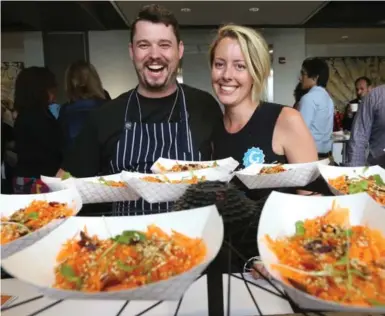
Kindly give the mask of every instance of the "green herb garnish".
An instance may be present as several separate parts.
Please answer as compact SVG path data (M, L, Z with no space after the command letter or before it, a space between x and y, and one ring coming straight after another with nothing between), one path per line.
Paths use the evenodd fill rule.
M62 176L61 175L61 180L65 180L70 178L73 176L68 172L64 172Z
M368 303L372 305L372 306L381 307L385 307L385 305L382 303L374 299L367 299Z
M362 181L355 182L350 184L348 189L350 194L353 194L367 191L368 187L368 181L366 180L360 180Z
M349 259L347 255L341 258L335 263L332 265L334 266L347 265L349 263Z
M118 260L117 263L118 268L119 268L124 271L127 272L131 272L138 266L129 266L125 264L120 260Z
M112 238L112 240L113 240L119 244L130 244L138 242L145 241L146 239L146 235L143 233L139 231L123 231L123 233Z
M39 216L38 212L32 212L30 213L29 213L27 217L29 218L27 219L38 219L39 217Z
M299 236L303 236L305 233L304 222L302 221L298 221L295 223L296 235Z
M383 180L380 175L376 174L371 176L373 177L373 178L375 182L378 186L385 186L385 184Z
M59 270L60 272L63 277L70 282L75 283L76 283L77 288L80 288L82 284L82 279L76 275L72 267L66 264L61 264Z

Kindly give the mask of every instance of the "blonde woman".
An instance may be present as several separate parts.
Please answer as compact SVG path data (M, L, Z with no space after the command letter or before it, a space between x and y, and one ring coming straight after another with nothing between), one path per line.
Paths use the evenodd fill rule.
M215 135L214 147L215 159L225 158L230 156L239 161L243 168L255 163L270 163L274 162L291 163L313 162L317 160L317 151L312 137L299 112L290 107L262 101L262 95L271 67L268 46L262 36L253 29L236 25L226 25L219 29L218 33L210 48L210 59L212 83L214 91L218 99L224 106L225 110L223 124L219 125Z
M84 61L78 61L71 64L67 69L65 75L65 87L68 99L68 102L63 105L60 110L59 119L65 135L65 144L67 148L73 141L80 131L90 112L101 105L106 101L106 95L99 76L93 65Z

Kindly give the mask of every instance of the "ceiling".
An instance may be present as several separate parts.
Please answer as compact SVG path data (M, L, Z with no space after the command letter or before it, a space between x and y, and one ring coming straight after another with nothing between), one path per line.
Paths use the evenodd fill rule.
M282 27L323 28L338 27L351 28L380 27L385 28L385 1L245 1L212 1L197 0L193 1L51 1L1 1L1 22L2 32L21 31L44 31L51 32L60 31L119 30L129 29L129 24L136 16L140 8L147 3L160 3L165 5L174 12L183 28L199 28L212 27L228 22L233 22L245 25L260 27Z
M215 26L231 22L246 25L301 25L322 7L326 3L322 1L243 1L236 2L232 1L157 1L157 3L164 5L175 14L181 26ZM129 22L133 21L136 17L144 2L128 1L115 1L118 7Z

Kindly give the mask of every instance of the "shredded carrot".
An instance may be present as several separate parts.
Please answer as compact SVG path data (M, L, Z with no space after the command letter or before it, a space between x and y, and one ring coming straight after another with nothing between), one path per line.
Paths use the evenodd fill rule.
M164 175L160 176L156 177L157 176L145 176L141 178L143 181L150 182L161 183L180 184L196 184L200 182L205 182L206 180L206 176L198 177L194 175L192 177L179 179L177 180L172 180L168 178Z
M321 299L348 305L365 306L385 305L385 237L381 232L362 225L349 226L349 209L338 207L334 202L332 208L324 216L297 222L295 235L274 240L270 236L266 235L266 243L280 261L270 267L280 272L284 282Z
M89 236L84 229L79 240L71 239L67 241L57 255L57 265L55 269L55 282L53 286L56 288L88 292L115 291L137 287L147 284L166 279L185 272L200 264L205 259L207 250L202 239L189 237L174 231L169 235L157 226L149 225L146 232L134 231L125 231L120 235L107 239L101 239L96 236Z
M170 168L168 169L159 163L156 164L162 173L171 172L181 172L198 170L218 167L218 164L215 160L214 162L205 164L203 163L192 163L194 162L187 163L178 163L178 162Z
M272 166L264 167L260 170L259 174L275 174L287 171L282 165L283 164L279 164Z
M1 245L6 244L41 228L49 223L53 220L68 217L74 214L74 211L65 203L42 201L35 200L30 205L23 209L18 210L10 216L1 218Z
M362 192L367 192L375 201L384 206L385 206L385 185L382 178L377 175L366 177L361 176L351 178L345 175L343 175L332 179L328 179L328 183L337 190L344 194L352 194Z

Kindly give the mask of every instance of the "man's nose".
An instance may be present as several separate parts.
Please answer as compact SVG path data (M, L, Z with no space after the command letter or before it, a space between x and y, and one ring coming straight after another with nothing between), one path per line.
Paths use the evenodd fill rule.
M150 57L155 58L153 59L160 57L160 48L156 45L152 45L150 51Z

